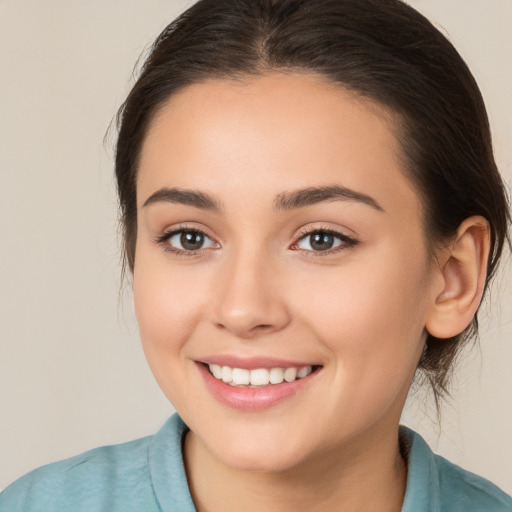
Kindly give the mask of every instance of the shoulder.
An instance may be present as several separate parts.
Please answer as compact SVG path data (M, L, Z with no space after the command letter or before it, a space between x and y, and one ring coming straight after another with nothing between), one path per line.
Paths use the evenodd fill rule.
M182 456L182 443L188 429L179 416L175 413L155 435L126 443L93 449L80 455L36 469L13 483L0 494L0 512L61 512L65 511L80 512L159 512L163 510L178 510L182 512L195 512L188 486Z
M43 466L29 473L6 488L0 495L0 512L47 512L59 510L89 511L110 509L110 503L120 499L128 505L135 489L138 489L136 501L147 500L150 496L145 496L144 488L151 489L147 462L149 442L152 438L148 437L122 444L97 448L68 459ZM131 506L126 506L124 510L132 510Z
M433 453L420 435L402 426L400 430L401 441L405 444L408 458L408 477L403 512L484 512L512 512L512 498L489 481L466 470Z
M450 510L465 512L476 511L497 512L512 512L512 498L491 482L452 463L440 456L435 455L435 459L439 477L439 483L441 502L450 503Z

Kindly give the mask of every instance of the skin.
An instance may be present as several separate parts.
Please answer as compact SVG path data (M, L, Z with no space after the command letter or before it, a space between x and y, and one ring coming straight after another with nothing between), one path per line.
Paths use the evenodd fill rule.
M193 499L199 511L234 510L357 510L400 511L406 484L406 465L399 454L398 427L401 412L423 348L428 324L443 334L455 327L452 309L440 307L459 296L446 286L460 286L460 265L452 264L450 254L439 254L440 264L432 266L426 248L420 198L401 168L400 149L389 122L390 115L375 104L324 82L314 75L273 73L240 81L217 80L189 86L171 98L154 119L143 146L137 183L138 229L133 285L136 314L147 359L159 385L191 430L185 441L185 462ZM257 411L240 411L215 400L199 374L197 362L214 355L245 357L274 357L322 366L299 392L269 408ZM305 187L343 186L372 198L379 208L358 200L337 199L286 210L275 209L275 198ZM144 204L155 192L169 187L203 192L220 204L220 212L165 200ZM179 228L204 231L207 241L200 251L176 254L180 236L157 242L163 235ZM314 251L305 230L331 229L357 241L355 246L336 239L340 246L328 251ZM472 251L471 223L460 233Z

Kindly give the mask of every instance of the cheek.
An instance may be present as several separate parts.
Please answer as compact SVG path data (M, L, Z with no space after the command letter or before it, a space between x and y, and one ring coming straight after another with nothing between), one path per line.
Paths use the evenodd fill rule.
M146 254L142 248L137 255L137 262L134 270L133 287L135 313L138 323L143 347L149 363L156 376L159 368L168 368L183 358L183 351L187 341L201 319L205 305L205 298L209 296L206 288L207 284L198 270L193 276L184 267L165 265L165 255Z
M150 368L158 384L170 402L180 411L186 411L189 403L194 403L196 390L190 388L188 384L195 369L187 357L187 345L202 316L204 297L208 296L207 291L201 288L200 280L191 280L189 276L179 268L171 268L167 265L160 264L152 258L145 259L140 252L136 263L133 282L134 304L143 349Z
M316 338L321 339L338 361L341 379L347 377L357 382L358 386L373 382L399 381L414 372L418 352L421 351L425 321L427 286L427 271L420 254L417 258L400 256L396 251L386 250L371 262L361 259L335 271L316 276L306 288L310 291L303 301L303 321L314 327ZM294 295L300 297L302 293L297 288Z

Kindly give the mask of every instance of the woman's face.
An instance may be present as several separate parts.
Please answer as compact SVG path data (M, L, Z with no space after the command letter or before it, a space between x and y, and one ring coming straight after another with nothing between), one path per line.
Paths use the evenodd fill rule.
M339 454L359 441L365 446L395 436L402 407L423 347L426 320L434 295L421 221L422 210L419 197L401 170L400 149L381 108L307 74L271 74L237 83L221 79L191 86L173 96L153 121L143 147L137 184L138 230L134 276L135 308L145 353L155 377L204 450L231 467L268 471L283 470L328 454Z

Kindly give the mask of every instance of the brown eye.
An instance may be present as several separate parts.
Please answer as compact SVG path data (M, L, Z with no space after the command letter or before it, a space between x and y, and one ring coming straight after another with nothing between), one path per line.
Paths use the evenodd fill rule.
M197 232L189 232L183 231L180 236L180 242L183 249L192 251L197 250L201 248L204 242L204 234Z
M217 245L214 241L201 231L181 229L182 230L175 231L164 236L160 241L169 246L169 250L187 252L193 252L208 248L217 247Z
M310 245L313 250L317 251L321 251L331 249L334 245L335 240L333 235L326 233L315 233L310 236Z
M339 248L339 249L354 247L357 243L357 241L340 233L328 230L317 230L309 233L300 238L300 240L295 244L295 248L313 252L321 252Z

